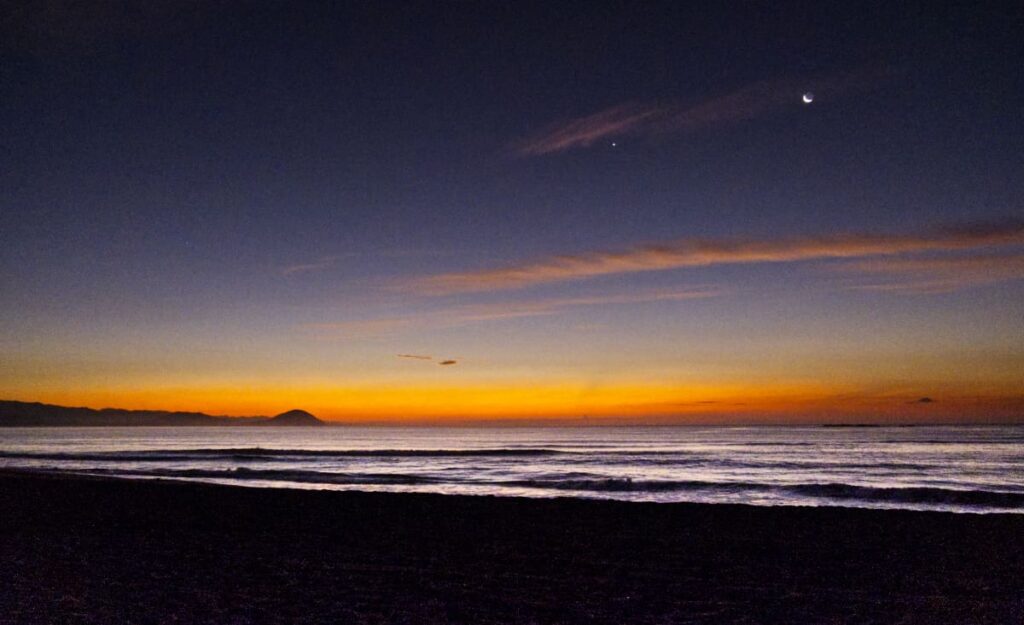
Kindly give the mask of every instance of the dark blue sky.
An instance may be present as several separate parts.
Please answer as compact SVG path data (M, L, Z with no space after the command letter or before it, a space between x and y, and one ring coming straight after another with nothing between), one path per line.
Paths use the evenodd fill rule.
M449 306L488 304L501 293L425 298L393 286L423 276L515 266L560 255L601 253L684 239L772 241L853 233L926 237L936 228L1024 217L1024 19L1019 2L947 7L931 3L313 3L259 2L216 3L58 2L40 6L0 5L0 321L6 329L0 347L19 368L7 388L41 385L59 351L46 337L62 336L91 346L81 362L115 362L120 349L157 350L190 337L244 336L254 352L224 347L240 358L300 341L279 338L306 324L402 317ZM618 107L655 112L656 120L545 154L524 154L521 145ZM703 268L685 283L805 292L821 275L790 283L793 266ZM544 300L677 285L677 272L653 272L527 288ZM977 328L1018 331L1002 322L1020 306L976 291L927 305L918 318L929 319L987 297ZM894 306L901 314L920 304L834 301L828 301L818 311ZM1020 294L1016 273L995 282ZM486 338L448 337L469 350ZM817 96L810 106L799 101L806 89Z

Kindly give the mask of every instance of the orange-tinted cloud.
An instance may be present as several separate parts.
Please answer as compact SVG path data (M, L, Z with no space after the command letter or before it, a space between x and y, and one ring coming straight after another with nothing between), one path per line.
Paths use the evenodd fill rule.
M810 86L823 98L834 97L877 84L889 72L863 69L843 75L803 80L788 79L759 81L742 87L730 93L697 102L672 102L657 104L622 104L585 116L554 125L518 143L514 148L522 156L537 156L590 146L600 141L633 135L656 135L693 132L718 125L740 122L789 107L801 106L800 99L804 89Z
M622 294L568 298L554 298L459 306L403 317L310 324L302 326L330 337L343 338L361 338L390 334L402 330L461 326L467 324L531 317L556 315L572 308L607 305L622 305L710 298L722 294L719 290L707 286L688 289L664 290Z
M561 255L526 263L491 269L449 273L422 277L404 285L411 290L428 294L440 294L515 289L541 284L628 273L739 263L773 263L828 259L848 259L878 256L891 256L921 252L943 252L977 249L1000 245L1024 243L1024 221L1008 221L1003 223L943 229L919 235L867 234L842 234L774 239L684 239L658 244L649 244L618 252L603 251L572 255Z
M698 287L689 289L664 290L635 293L578 297L570 298L553 298L528 301L466 306L460 307L454 310L454 317L463 321L480 321L556 314L570 308L607 305L625 305L629 304L700 299L715 297L721 294L720 290L709 287Z
M854 286L855 289L917 293L937 293L948 292L965 288L1015 280L1024 279L1024 253L1014 252L935 258L905 258L901 257L865 260L842 265L840 270L884 277L884 281Z

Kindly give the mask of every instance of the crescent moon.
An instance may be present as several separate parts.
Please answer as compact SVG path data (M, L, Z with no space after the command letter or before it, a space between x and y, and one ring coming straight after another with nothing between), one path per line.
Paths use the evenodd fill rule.
M805 104L809 104L813 102L814 97L813 94L808 92L808 93L803 94L802 99L802 100Z

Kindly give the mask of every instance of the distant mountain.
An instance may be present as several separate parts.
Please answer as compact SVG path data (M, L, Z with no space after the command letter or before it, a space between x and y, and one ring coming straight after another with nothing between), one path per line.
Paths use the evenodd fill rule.
M319 426L325 423L310 413L303 410L296 409L276 415L262 424L268 425L281 426Z
M306 411L294 410L272 417L237 417L215 416L194 412L181 412L115 409L109 408L98 410L80 407L67 407L37 403L0 400L0 427L80 426L95 426L119 427L128 426L233 426L256 425L283 425L296 426L321 425L325 423Z

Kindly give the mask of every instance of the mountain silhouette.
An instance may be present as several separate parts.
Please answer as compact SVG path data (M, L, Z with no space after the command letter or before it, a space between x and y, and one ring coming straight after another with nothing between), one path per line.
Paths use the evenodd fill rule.
M81 407L68 407L38 403L0 400L0 427L78 427L95 426L118 427L143 426L234 426L257 425L285 425L292 426L325 425L322 421L304 410L292 410L273 417L260 416L246 417L215 416L196 412L181 412L146 410L130 410L107 408L99 410Z
M315 426L324 425L324 422L308 412L300 409L294 409L275 416L263 423L267 425L288 426Z

